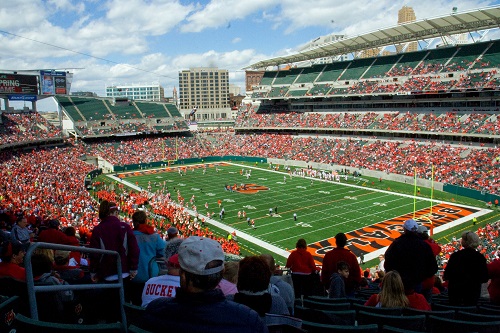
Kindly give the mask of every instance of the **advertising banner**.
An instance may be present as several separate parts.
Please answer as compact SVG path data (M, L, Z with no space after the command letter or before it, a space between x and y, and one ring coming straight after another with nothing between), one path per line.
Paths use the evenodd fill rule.
M8 100L15 101L37 101L37 95L8 95Z
M46 71L40 71L41 93L43 95L67 94L66 83L66 72Z
M29 94L38 95L38 89L37 76L33 75L29 75L11 74L0 73L0 94Z

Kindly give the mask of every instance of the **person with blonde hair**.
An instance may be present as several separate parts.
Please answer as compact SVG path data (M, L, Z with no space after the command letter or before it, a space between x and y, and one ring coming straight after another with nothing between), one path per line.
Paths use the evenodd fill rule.
M387 307L409 307L409 301L405 294L404 286L401 277L397 271L391 271L384 275L381 286L381 291L379 294L375 294L370 297L365 304L366 306Z
M386 273L381 281L381 293L372 295L365 304L366 306L385 307L391 308L398 307L408 307L423 310L430 311L431 307L423 295L413 292L410 294L405 294L405 290L403 282L400 275L397 271L393 270Z
M448 282L448 287L449 303L452 305L462 305L466 306L477 305L481 292L482 283L488 282L489 276L485 256L476 250L479 245L479 237L475 232L467 231L462 233L461 243L463 248L450 256L449 260L444 272L443 279Z

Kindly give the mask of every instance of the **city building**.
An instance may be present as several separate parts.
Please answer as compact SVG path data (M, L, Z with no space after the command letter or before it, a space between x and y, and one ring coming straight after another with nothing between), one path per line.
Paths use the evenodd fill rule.
M142 84L120 85L116 85L106 86L106 97L118 98L127 98L131 100L158 101L162 101L164 97L164 88L158 83L154 83L150 84Z
M266 71L259 71L247 70L245 73L245 89L248 93L252 91L254 87L259 85L265 72Z
M398 20L397 24L400 25L416 21L416 17L413 7L403 6L398 12ZM417 51L418 47L417 42L411 42L404 45L398 45L397 44L396 49L398 53L403 52L410 52Z
M179 97L179 109L185 118L193 121L214 120L231 118L229 99L229 71L215 67L200 67L198 68L193 68L179 72L179 87L178 91Z

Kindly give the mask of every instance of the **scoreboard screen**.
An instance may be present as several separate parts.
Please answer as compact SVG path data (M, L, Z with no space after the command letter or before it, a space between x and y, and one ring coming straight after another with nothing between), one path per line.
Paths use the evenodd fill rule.
M66 74L65 72L47 71L41 71L40 73L41 91L41 95L67 94L67 85Z
M0 73L0 94L27 94L38 95L38 87L37 76L33 75L10 74Z

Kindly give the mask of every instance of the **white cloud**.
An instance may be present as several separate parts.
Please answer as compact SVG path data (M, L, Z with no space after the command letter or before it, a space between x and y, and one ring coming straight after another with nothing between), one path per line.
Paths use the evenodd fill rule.
M191 14L187 19L188 23L183 25L180 30L183 32L199 32L209 28L227 27L230 21L242 19L253 13L273 6L280 2L276 0L254 0L250 1L232 0L212 0L210 3Z
M317 0L311 3L300 0L203 0L199 2L188 0L79 0L0 0L0 34L0 69L66 68L86 68L75 72L73 90L94 90L102 95L106 83L126 83L159 81L169 89L178 85L178 71L195 67L216 66L230 71L230 83L244 86L244 73L241 68L264 59L293 53L299 45L322 35L333 33L343 33L353 36L377 29L395 25L397 21L397 12L403 4L413 7L418 19L450 13L453 6L461 11L495 4L499 1L479 0L406 0L399 2L384 0L349 1L341 0ZM491 38L498 37L498 31L487 36ZM232 29L226 29L230 23Z

